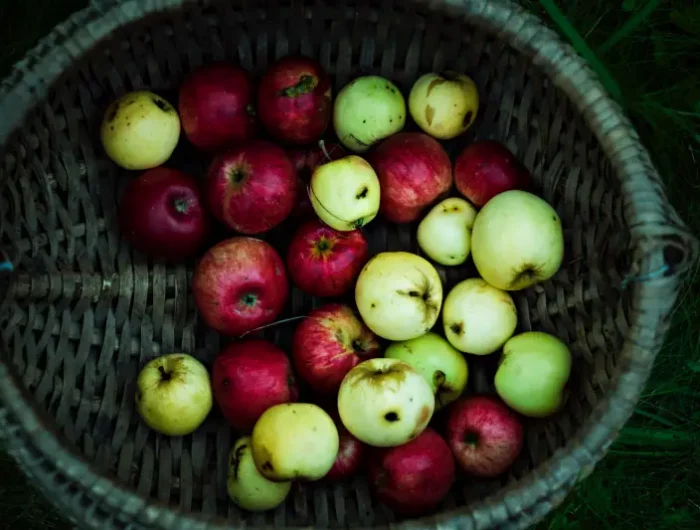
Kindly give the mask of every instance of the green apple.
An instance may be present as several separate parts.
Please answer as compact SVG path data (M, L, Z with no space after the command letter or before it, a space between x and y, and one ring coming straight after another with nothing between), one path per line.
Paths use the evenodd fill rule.
M136 383L137 389L135 398L137 411L148 426L156 431L169 436L183 436L194 432L205 420L212 408L213 396L209 374L203 364L193 357L182 352L159 357L147 363L139 373Z
M423 131L436 138L443 139L451 139L463 133L474 123L479 107L479 97L476 85L468 76L452 72L441 73L429 73L422 76L415 82L409 95L409 110L414 120Z
M422 257L406 252L383 252L373 257L361 271L355 286L355 296L356 304L364 322L375 334L392 341L408 340L423 335L433 327L440 313L443 293L441 280L434 266Z
M544 200L530 193L517 190L510 190L497 195L488 201L476 217L472 231L472 257L479 274L490 284L500 289L509 290L520 290L552 277L560 268L564 253L564 241L561 221L555 210Z
M339 449L339 434L331 417L322 409L316 405L307 403L286 403L272 406L263 413L254 426L251 438L253 456L257 467L261 474L270 480L279 481L299 479L312 481L323 478L333 466Z
M375 76L364 76L354 80L344 87L339 93L334 103L333 122L337 137L349 150L360 153L367 151L373 144L398 132L403 129L406 118L406 107L404 98L399 89L391 82L383 77Z
M325 224L339 231L350 231L364 226L376 217L380 202L380 184L377 176L371 165L361 157L355 155L351 155L340 159L322 164L316 168L312 174L309 191L309 195L312 206L317 215Z
M424 335L410 340L391 344L385 351L385 357L404 361L425 377L434 392L437 410L454 401L462 394L467 383L468 375L468 368L467 363L462 354L453 347L442 337L433 332L429 332Z
M526 332L512 337L503 347L503 354L495 376L495 385L497 393L510 408L526 416L535 417L546 417L559 410L565 401L564 388L570 376L572 360L569 348L559 339L544 332Z
M162 97L147 91L136 91L124 95L112 103L106 110L101 127L101 141L108 156L122 168L130 170L145 170L161 165L169 159L178 143L181 128L178 114L174 107Z
M418 436L428 424L434 411L435 401L433 389L423 376L407 363L397 359L383 358L375 358L363 362L354 367L345 377L340 387L337 401L340 418L346 429L359 440L375 447L389 447L401 445Z
M443 325L446 338L454 347L463 352L478 355L490 354L499 349L513 334L517 325L517 311L512 298L507 292L493 287L480 278L470 278L458 283L447 295L443 309Z
M451 266L463 264L469 256L471 245L471 229L477 214L476 209L464 199L455 197L446 199L433 207L420 223L417 232L417 241L422 251L432 260L442 265Z
M288 481L277 482L268 480L258 471L253 458L251 446L251 440L249 436L244 436L237 440L229 456L228 468L227 491L232 501L238 506L249 511L263 511L273 509L285 500L290 491L292 482Z

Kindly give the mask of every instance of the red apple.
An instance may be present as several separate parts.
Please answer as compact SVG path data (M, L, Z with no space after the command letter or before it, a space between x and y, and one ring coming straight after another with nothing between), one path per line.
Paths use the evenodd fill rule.
M529 172L503 144L493 140L479 140L466 147L456 159L454 169L454 180L458 191L477 207L481 207L497 194L513 189L526 190L530 183L531 178Z
M292 354L298 375L309 384L314 391L323 394L337 392L345 375L360 362L380 355L380 345L376 336L363 324L350 307L340 304L327 304L312 311L297 327L293 335Z
M237 336L274 321L283 308L288 295L288 282L283 262L275 249L264 241L248 237L237 237L221 242L207 251L195 268L192 283L192 289L195 302L205 323L216 330L227 335Z
M309 58L290 56L279 60L268 69L261 79L258 90L258 105L260 118L267 131L277 139L294 144L306 144L319 139L329 124L332 113L331 84L329 76L325 73L319 63Z
M391 222L401 223L415 221L427 206L448 192L452 184L452 169L449 157L439 142L426 134L410 132L396 134L383 141L368 159L374 168L380 181L381 193L380 212Z
M270 407L279 404L297 401L298 391L289 359L285 352L270 342L257 338L250 338L232 343L222 350L215 360L212 372L212 382L215 398L224 416L234 428L250 432L258 418Z
M161 167L147 171L129 183L121 201L119 215L122 235L137 249L147 255L164 257L173 260L184 260L191 257L200 250L208 235L209 229L209 217L202 205L197 181L190 176L177 170Z
M367 241L361 231L357 230L345 232L336 231L318 220L305 222L295 233L288 248L287 261L289 273L292 280L300 289L314 296L323 297L341 296L353 287L356 279L367 259L368 247Z
M190 142L202 150L210 151L239 142L244 142L252 139L256 131L256 122L254 106L254 90L252 81L248 73L241 68L223 63L216 63L199 68L186 78L180 90L179 101L179 113L183 129Z
M361 442L347 431L340 421L336 421L336 425L339 433L339 450L332 468L324 478L326 481L337 481L346 480L356 475L359 470L364 463L367 451L367 446Z
M453 453L461 467L470 474L485 477L494 477L506 471L512 464L520 453L523 443L523 429L517 416L504 404L496 398L489 396L475 396L460 399L449 406L447 420L447 438Z
M255 141L244 146L232 149L216 157L209 168L206 183L206 197L213 215L220 221L232 229L245 234L256 234L267 231L282 222L290 213L295 205L297 188L296 171L285 151L272 143L264 141Z
M376 449L369 462L369 473L370 483L380 501L399 514L405 516L414 516L421 515L437 506L446 496L450 490L455 479L455 469L454 458L446 442L431 428L426 428L419 436L403 445L384 449Z

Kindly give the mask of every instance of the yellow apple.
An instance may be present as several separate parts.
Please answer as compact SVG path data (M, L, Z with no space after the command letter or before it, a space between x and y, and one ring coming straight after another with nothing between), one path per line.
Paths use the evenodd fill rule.
M455 197L446 199L433 207L420 223L417 232L417 240L421 249L430 259L442 265L451 266L463 264L469 256L471 245L471 229L477 214L476 209L464 199Z

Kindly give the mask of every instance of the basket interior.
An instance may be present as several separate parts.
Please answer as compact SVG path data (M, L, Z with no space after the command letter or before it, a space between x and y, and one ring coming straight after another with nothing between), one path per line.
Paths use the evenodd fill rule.
M538 192L558 210L565 228L566 254L563 268L551 281L515 294L520 330L539 329L558 335L571 346L575 359L567 407L551 419L526 422L526 448L509 474L494 480L459 479L442 511L473 502L523 477L573 437L616 374L617 357L626 331L630 300L618 288L628 266L626 252L630 237L622 215L623 204L611 167L572 103L526 58L485 30L405 2L378 2L334 7L312 1L263 5L211 1L147 17L98 45L54 85L48 98L38 103L0 157L1 246L19 256L16 278L0 317L4 357L13 365L37 407L48 415L70 445L103 472L143 495L191 511L262 525L331 527L382 524L396 519L392 512L373 501L363 477L338 485L311 484L295 487L285 505L272 512L254 515L238 511L226 496L226 458L236 436L216 411L199 431L182 439L158 436L138 420L133 401L137 371L150 358L173 351L193 352L209 366L224 340L199 321L188 287L191 267L147 260L120 239L115 221L121 190L133 174L120 170L104 156L99 141L99 123L108 101L130 89L149 88L176 102L177 88L185 75L202 63L229 59L259 75L274 58L296 52L317 58L334 78L335 92L356 75L374 73L391 78L406 94L420 73L450 69L466 72L476 80L482 100L478 121L467 135L445 144L451 156L474 138L494 138L505 142L534 174ZM378 219L365 227L372 251L407 249L417 252L415 225L393 225ZM470 359L469 393L489 391L498 357ZM169 164L201 176L208 162L183 141ZM301 314L322 303L294 288L283 317ZM457 268L437 268L448 286L475 273L471 264ZM282 252L294 224L291 220L266 236ZM288 350L292 324L264 333Z

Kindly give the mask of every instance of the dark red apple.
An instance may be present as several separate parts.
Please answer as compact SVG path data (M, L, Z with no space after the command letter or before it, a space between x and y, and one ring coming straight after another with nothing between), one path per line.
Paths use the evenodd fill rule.
M339 450L332 468L323 479L329 481L337 481L346 480L356 475L364 463L368 447L348 432L339 420L336 423L339 435Z
M380 181L381 189L380 211L390 222L401 223L415 221L424 209L450 190L452 183L452 169L449 157L439 142L425 134L413 132L397 133L383 141L370 156L369 161L374 168Z
M362 361L379 356L381 352L377 337L367 328L350 307L340 304L327 304L312 311L297 327L293 336L292 354L298 375L316 392L323 394L337 392L344 377L350 370Z
M180 171L163 167L157 167L146 172L130 182L127 186L120 205L119 217L122 234L136 249L147 255L163 257L172 260L184 260L192 257L201 249L207 238L209 231L209 216L203 207L197 181L192 177Z
M267 70L260 81L258 89L258 108L261 121L269 133L279 140L294 144L306 144L319 139L328 126L332 113L331 84L329 76L325 73L319 63L306 57L289 56L279 60Z
M379 500L399 514L405 516L415 516L424 514L437 506L446 496L450 490L455 479L455 465L452 453L444 439L431 428L426 428L419 436L405 444L395 447L375 450L369 462L369 473L370 483Z
M456 159L454 169L454 179L457 190L477 207L481 207L497 194L513 189L526 190L529 186L531 178L529 172L508 149L504 144L493 140L479 140L466 147Z
M361 231L357 230L342 232L334 230L317 219L303 224L294 234L288 247L287 262L290 278L302 290L312 295L320 297L341 296L353 287L356 279L367 259L368 247L367 241Z
M298 391L289 359L285 352L270 342L259 338L250 338L232 343L222 350L215 360L212 372L212 382L215 398L224 416L234 428L245 431L251 431L257 420L267 409L275 405L298 400Z
M518 417L504 404L499 399L489 396L473 396L455 401L448 410L447 423L447 439L454 455L461 467L470 474L483 477L494 477L506 471L513 463L521 451L523 443L523 429Z
M234 144L251 140L256 132L256 119L254 105L254 87L249 74L241 68L223 63L216 63L199 68L189 75L181 86L179 98L179 113L183 129L190 142L200 149L210 151Z
M284 264L276 250L266 242L251 237L237 237L221 242L208 250L196 266L192 281L192 290L195 302L205 323L212 328L226 335L237 336L274 321L283 308L287 298L289 289Z
M269 142L263 141L255 141L247 145L232 149L216 157L210 166L206 181L206 198L212 213L216 218L230 228L238 232L251 235L264 232L279 224L290 214L296 202L297 184L296 172L288 156L283 149Z

